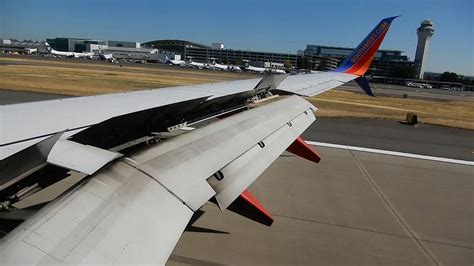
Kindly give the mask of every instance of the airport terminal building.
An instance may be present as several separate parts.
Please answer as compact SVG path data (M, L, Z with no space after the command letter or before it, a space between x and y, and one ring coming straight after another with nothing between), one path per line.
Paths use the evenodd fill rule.
M139 42L106 40L99 40L76 38L56 38L52 39L47 39L48 44L54 49L59 51L82 52L94 52L109 53L113 54L114 58L119 59L144 60L157 61L158 57L157 58L158 51L157 49L143 48Z
M242 50L224 49L202 48L185 47L185 57L194 60L203 62L207 61L210 62L213 60L220 63L241 65L243 62L248 61L253 65L259 67L270 67L265 65L265 63L270 64L277 64L282 65L286 61L290 62L292 66L296 66L297 62L297 54L278 53L270 52L254 51Z
M323 71L330 71L336 69L341 62L355 49L351 48L308 44L305 50L300 51L296 54L243 50L225 49L223 44L213 46L209 46L183 40L156 40L142 44L146 47L155 48L161 51L167 51L182 55L182 59L206 63L211 63L213 62L226 64L245 65L248 61L251 65L259 67L274 67L283 68L283 63L288 62L293 66L303 69L307 69ZM376 55L369 70L369 75L384 76L391 77L395 75L396 68L400 66L413 66L413 62L399 50L379 50Z
M62 37L58 38L49 38L45 41L54 49L59 51L80 52L92 52L97 49L105 47L115 47L136 49L140 49L141 47L139 42L122 41L104 40L99 40L79 38L67 38Z
M57 51L80 52L111 53L116 59L135 60L143 60L153 62L164 62L168 59L172 59L176 55L181 55L181 59L205 63L216 63L246 66L250 65L259 67L284 69L284 64L288 63L297 68L324 71L330 71L336 69L341 62L355 49L353 48L308 44L305 50L300 50L297 54L244 50L225 49L223 42L210 46L183 40L158 40L147 42L142 45L138 42L88 39L80 38L49 38L45 40ZM413 67L414 63L400 50L378 50L367 74L375 76L388 77L397 77L397 68L402 67ZM29 47L37 48L39 53L46 49L41 42L14 41L3 39L0 48L6 51L23 51Z
M143 44L144 46L181 54L183 59L206 63L214 62L228 64L242 65L249 61L253 66L266 67L265 64L278 65L282 65L286 60L296 67L298 58L297 54L268 52L258 51L243 50L225 49L223 43L217 43L213 47L192 42L183 40L155 40Z
M335 69L347 56L351 54L354 48L350 48L331 46L317 45L307 44L305 51L300 51L301 59L299 60L304 60L313 70L328 71ZM379 50L376 54L367 74L377 76L391 77L395 75L396 68L400 66L413 66L413 62L409 60L408 56L403 55L403 51L397 50Z
M39 41L25 40L19 41L21 40L9 39L0 39L0 51L11 52L24 52L28 50L26 49L31 49L44 50L45 46L44 42Z

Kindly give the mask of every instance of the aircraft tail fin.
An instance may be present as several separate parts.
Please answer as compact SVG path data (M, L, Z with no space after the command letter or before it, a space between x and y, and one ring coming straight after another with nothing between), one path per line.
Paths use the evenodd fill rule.
M53 50L49 43L47 42L45 42L45 46L47 51L51 52Z
M389 17L381 20L376 26L357 47L343 62L335 71L359 76L363 76L368 69L373 59L389 28L393 20L399 16L395 16L393 17Z

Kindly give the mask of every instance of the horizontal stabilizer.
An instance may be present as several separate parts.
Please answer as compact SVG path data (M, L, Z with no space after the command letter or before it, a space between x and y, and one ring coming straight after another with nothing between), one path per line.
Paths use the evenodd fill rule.
M264 207L248 190L244 190L228 208L229 210L247 218L262 224L269 226L273 223L273 219L271 215Z

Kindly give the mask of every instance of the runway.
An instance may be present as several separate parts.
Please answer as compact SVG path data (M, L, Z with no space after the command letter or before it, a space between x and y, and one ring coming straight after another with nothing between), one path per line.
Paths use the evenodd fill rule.
M405 94L407 98L414 99L419 99L441 101L474 101L474 91L449 91L438 89L423 89L404 86L398 85L378 83L370 83L371 88L376 96L386 96L402 98ZM350 82L336 89L349 91L358 93L362 93L359 87L354 82Z
M370 148L432 156L463 160L474 161L474 131L426 124L419 124L415 126L405 125L393 120L369 119L339 118L317 118L317 121L308 128L303 135L305 139L314 141Z
M176 265L192 263L205 264L246 264L257 265L268 264L367 265L473 265L474 238L472 228L474 214L472 206L473 184L473 167L469 166L332 148L316 147L324 159L317 165L289 154L284 154L249 188L273 216L275 221L271 227L266 227L229 212L221 213L215 205L208 204L202 209L206 212L193 226L220 231L222 233L185 232L170 258L169 265Z
M70 97L69 96L53 94L39 93L22 91L10 90L4 90L0 89L0 105L5 105L21 103L30 102L49 100L64 98Z

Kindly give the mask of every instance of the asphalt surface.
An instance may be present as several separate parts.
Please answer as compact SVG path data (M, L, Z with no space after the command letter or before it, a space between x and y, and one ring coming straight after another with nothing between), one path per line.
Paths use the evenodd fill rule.
M317 118L316 122L306 130L303 137L307 140L370 148L402 152L464 160L474 161L474 131L426 124L419 124L415 126L406 125L392 120L366 119L342 118Z
M0 89L0 105L5 105L21 103L28 102L40 101L56 99L65 98L70 96L59 95L55 94L50 94L30 92L22 91L8 90L4 90Z
M390 84L374 83L370 83L370 86L376 96L384 96L414 99L419 99L441 101L467 101L471 102L474 101L474 91L449 91L438 89L423 89L397 85ZM351 82L337 88L335 89L361 93L365 94L355 82Z

